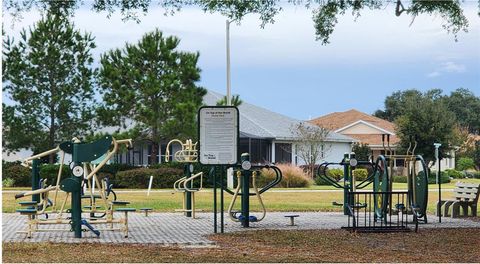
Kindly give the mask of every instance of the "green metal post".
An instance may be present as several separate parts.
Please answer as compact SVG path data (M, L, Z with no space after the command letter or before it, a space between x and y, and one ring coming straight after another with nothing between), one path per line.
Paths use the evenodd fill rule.
M77 177L72 174L71 178L72 177L75 182L76 186L72 192L71 203L71 213L72 227L76 238L82 238L81 221L81 183L84 177ZM80 165L82 162L78 162L79 152L79 143L73 143L73 150L72 159L74 163Z
M350 182L349 175L349 153L345 153L344 156L343 162L344 170L344 203L343 207L344 211L344 215L348 215L349 213L349 211L347 207L348 199L348 194L350 187L348 186L352 184L348 183Z
M250 170L243 170L242 168L242 180L241 178L242 187L241 208L243 219L241 222L243 227L249 227L249 181L251 177L251 173L252 174ZM241 159L242 163L245 161L249 161L250 157L248 153L244 153L243 155L242 153Z
M192 196L191 192L186 191L186 208L187 212L185 212L185 214L187 217L191 217L192 216L192 212L188 210L192 210ZM184 174L187 179L191 177L191 171L190 169L191 163L186 163L184 166ZM193 182L191 181L188 187L191 188L193 188Z
M32 183L32 191L36 190L40 188L39 183L40 179L39 170L40 161L39 159L35 159L33 160L32 161L32 169L31 173ZM36 195L32 195L32 201L40 202L40 194L34 194Z

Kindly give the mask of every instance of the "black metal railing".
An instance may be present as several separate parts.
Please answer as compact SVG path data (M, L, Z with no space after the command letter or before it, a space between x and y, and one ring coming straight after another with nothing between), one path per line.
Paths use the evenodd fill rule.
M417 219L409 212L408 197L408 191L379 192L357 191L357 192L348 192L349 202L347 205L349 211L348 218L348 226L343 228L354 231L361 232L401 232L410 231L409 224L414 223L417 231Z

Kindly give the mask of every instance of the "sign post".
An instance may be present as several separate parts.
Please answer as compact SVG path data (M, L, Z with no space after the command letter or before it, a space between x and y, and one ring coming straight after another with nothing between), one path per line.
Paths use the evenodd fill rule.
M436 178L438 186L439 197L437 209L437 213L439 218L439 223L441 223L441 213L440 209L441 199L441 169L440 160L439 149L441 145L440 143L434 143L435 151L435 156L437 164L437 173Z
M215 166L217 170L221 170L220 175L220 186L221 190L220 195L220 221L221 231L223 234L224 220L223 196L224 186L224 176L227 166L235 166L239 161L238 145L239 147L239 111L237 107L233 106L204 106L199 109L198 114L198 131L199 147L198 152L200 164ZM217 233L217 204L216 195L217 180L216 173L213 178L214 190L214 232Z

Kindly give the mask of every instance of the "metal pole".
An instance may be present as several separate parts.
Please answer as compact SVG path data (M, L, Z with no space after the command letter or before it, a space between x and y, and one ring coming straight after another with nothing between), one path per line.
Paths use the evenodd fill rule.
M192 216L192 211L191 211L193 207L192 204L192 194L190 191L186 191L186 209L185 216L190 217ZM186 179L190 178L192 173L191 168L191 163L186 163L184 166L184 174L186 178ZM193 181L191 181L188 187L193 188Z
M221 174L220 176L221 180L221 184L220 201L221 213L220 217L221 223L221 233L224 233L224 180L225 166L222 166L221 169Z
M39 169L40 161L39 159L35 159L33 160L32 161L32 169L31 173L32 181L32 191L34 191L40 188L39 182L40 180ZM32 201L34 201L38 203L40 202L40 194L34 194L36 195L32 195Z
M438 170L437 168L437 172L436 179L438 184L438 188L439 196L437 206L437 212L439 219L439 223L441 223L441 212L440 208L441 198L441 167L440 162L439 147L442 145L439 143L434 143L435 151L435 156L437 164Z
M226 102L227 106L231 105L231 91L230 62L230 25L231 21L227 20L226 21L226 60L227 68L226 72L227 78L227 85Z
M217 233L217 182L216 175L217 171L214 170L213 177L213 183L214 191L213 189L214 197L213 207L214 215L214 233Z

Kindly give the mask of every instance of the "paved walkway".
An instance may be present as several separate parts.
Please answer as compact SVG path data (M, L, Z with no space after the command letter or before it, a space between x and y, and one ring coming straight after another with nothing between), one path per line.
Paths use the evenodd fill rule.
M124 238L122 232L103 231L98 239L92 232L86 232L83 239L73 239L73 233L67 231L39 232L34 233L32 238L26 238L25 234L15 232L25 228L25 216L4 213L2 225L3 229L2 242L56 242L73 243L88 242L111 243L151 243L167 245L198 246L214 245L212 241L208 240L206 236L213 233L213 213L198 213L198 219L189 219L178 213L153 213L146 217L140 213L132 213L129 219L129 238ZM230 232L246 230L271 229L287 230L330 229L337 229L347 224L347 217L340 213L317 213L313 212L295 213L301 216L295 220L297 226L287 226L289 220L284 217L287 213L268 213L263 221L256 223L251 223L252 228L248 229L241 228L239 223L232 222L229 218L225 217L225 232ZM450 228L480 227L480 223L465 219L442 218L442 223L438 223L436 217L430 215L429 224L421 225L421 228L433 228L437 227ZM44 225L41 229L53 229L68 228L68 225ZM95 228L101 228L100 224Z

